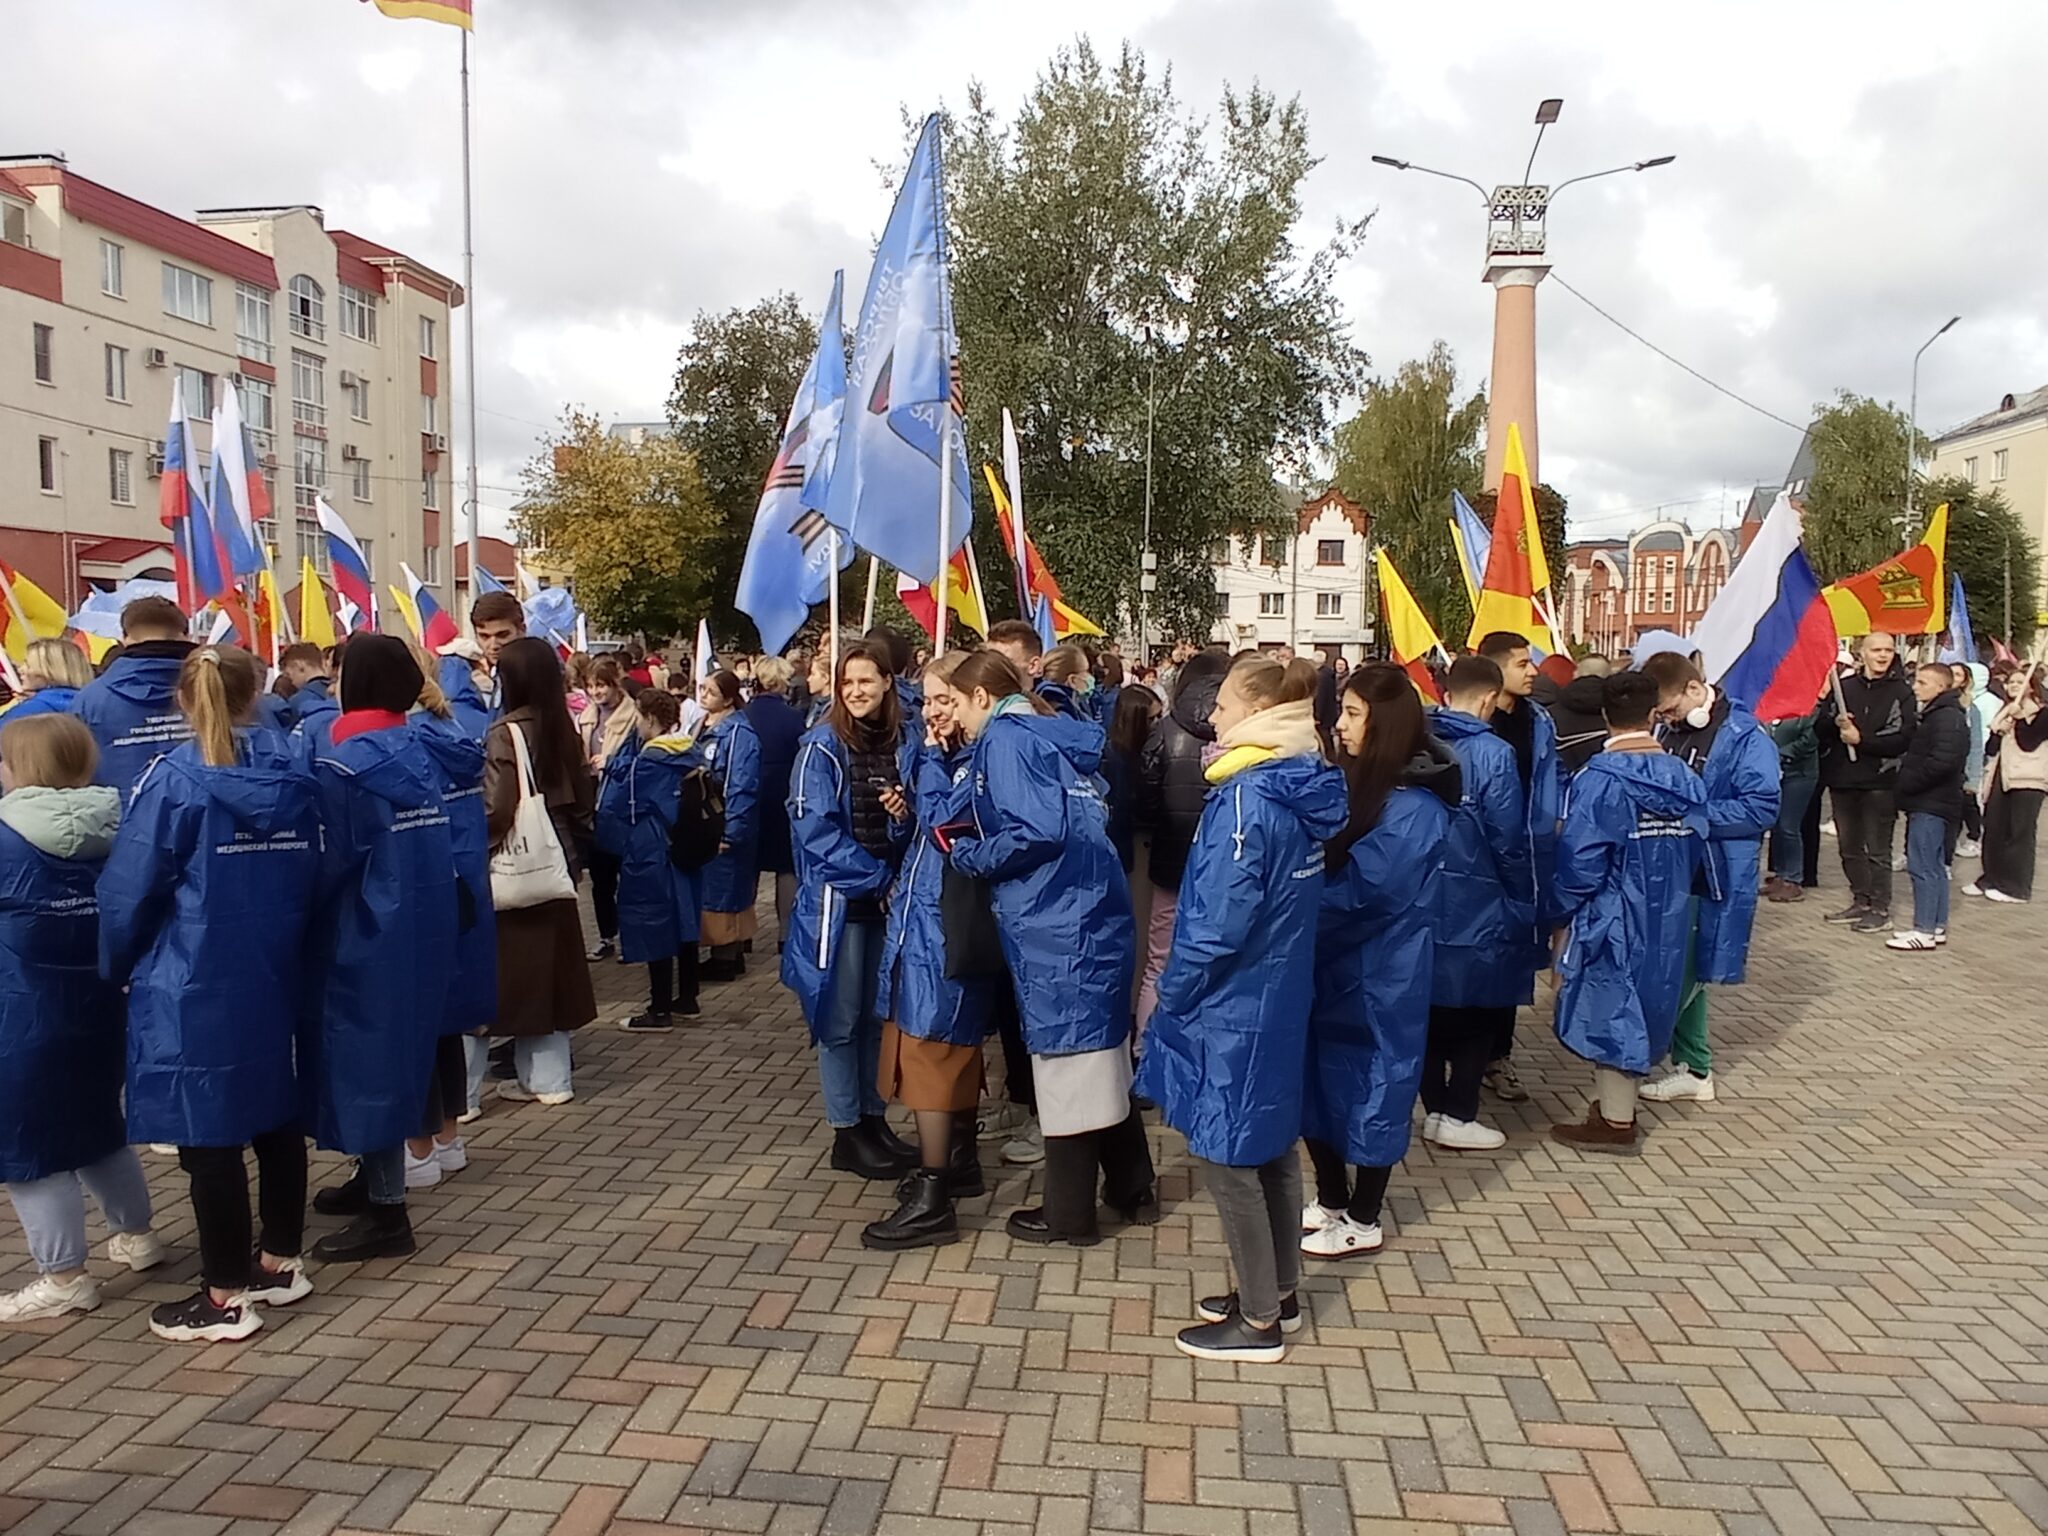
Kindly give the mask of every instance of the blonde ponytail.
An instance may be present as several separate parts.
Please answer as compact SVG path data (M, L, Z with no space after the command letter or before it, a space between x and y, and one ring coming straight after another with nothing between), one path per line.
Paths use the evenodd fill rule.
M421 674L422 680L417 703L429 713L441 719L451 719L451 710L443 690L438 683L436 663L418 640L408 636L404 640Z
M212 767L230 767L238 761L233 729L249 715L260 684L260 674L253 656L237 648L208 645L195 649L181 667L176 692L179 705L189 724L203 762Z
M1316 689L1318 670L1315 664L1301 657L1282 663L1270 654L1256 653L1240 657L1228 674L1245 699L1262 709L1312 699Z

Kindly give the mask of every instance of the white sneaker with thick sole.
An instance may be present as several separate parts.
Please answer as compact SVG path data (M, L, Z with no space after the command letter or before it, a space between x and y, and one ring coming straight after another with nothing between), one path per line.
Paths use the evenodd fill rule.
M313 1290L302 1258L295 1257L285 1261L281 1268L274 1269L261 1263L260 1258L252 1259L251 1281L245 1293L246 1300L267 1305L288 1305L312 1294Z
M1301 1218L1301 1229L1304 1235L1325 1230L1347 1219L1347 1213L1341 1210L1328 1207L1317 1201L1311 1201L1303 1206Z
M1981 856L1981 845L1975 840L1965 838L1958 841L1955 848L1955 856L1961 858L1977 858Z
M482 1104L467 1107L464 1112L457 1116L457 1125L471 1124L483 1117L484 1111Z
M1034 1119L1014 1138L1005 1143L1001 1150L1002 1162L1016 1166L1035 1166L1043 1164L1045 1157L1044 1140L1040 1126Z
M1325 1229L1304 1235L1300 1244L1300 1251L1307 1256L1328 1259L1338 1259L1369 1255L1380 1250L1384 1242L1383 1231L1378 1223L1365 1225L1344 1214Z
M1972 881L1961 887L1961 894L1973 897L1981 897L1985 895L1985 890L1978 881Z
M1007 1139L1016 1135L1031 1122L1029 1112L1018 1104L1006 1102L991 1107L979 1117L976 1136L982 1139Z
M436 1141L433 1155L444 1175L462 1172L468 1165L466 1146L459 1134L453 1141L444 1143Z
M505 1081L498 1084L498 1097L502 1100L521 1103L536 1102L545 1106L558 1106L573 1101L573 1090L547 1093L536 1093L516 1081Z
M1700 1075L1682 1067L1677 1067L1665 1075L1644 1081L1639 1087L1639 1096L1654 1102L1698 1101L1713 1102L1718 1097L1711 1073Z
M2027 899L2006 892L1996 888L1987 887L1982 890L1983 896L1990 901L2003 904L2025 904Z
M73 1312L84 1312L97 1308L101 1299L97 1286L89 1276L82 1276L67 1282L43 1274L21 1290L0 1297L0 1324L24 1322L58 1317Z
M165 1245L149 1230L134 1233L115 1233L110 1237L107 1247L107 1257L111 1262L123 1264L135 1272L146 1271L162 1263L167 1255Z
M1430 1112L1425 1115L1421 1134L1425 1141L1432 1141L1443 1118L1442 1112Z
M1506 1145L1507 1138L1504 1132L1480 1122L1461 1120L1445 1115L1440 1118L1434 1135L1427 1138L1436 1146L1453 1150L1494 1150Z
M179 1149L176 1145L161 1143L146 1144L146 1149L154 1155L173 1157L177 1156Z
M405 1152L404 1175L404 1187L409 1190L431 1188L438 1185L442 1177L441 1165L434 1153L430 1151L426 1156L416 1158L408 1146Z
M1936 949L1940 942L1934 934L1918 930L1905 930L1893 934L1885 943L1887 949L1909 952L1930 952Z

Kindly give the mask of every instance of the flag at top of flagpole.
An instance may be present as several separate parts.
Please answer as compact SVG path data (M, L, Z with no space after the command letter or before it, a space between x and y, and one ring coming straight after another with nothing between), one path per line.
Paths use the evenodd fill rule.
M269 517L268 496L240 410L237 389L231 381L223 381L220 397L212 418L213 440L212 491L210 501L216 524L215 532L228 556L228 572L234 576L255 575L270 564L258 525Z
M224 586L208 513L194 458L182 391L173 388L160 479L160 520L171 536L179 605L190 615Z
M1065 602L1060 587L1031 539L1025 532L1021 507L1013 501L992 466L984 465L984 472L990 488L1005 549L1021 577L1023 614L1038 630L1043 645L1049 649L1076 634L1100 636L1104 631Z
M1383 546L1374 551L1392 655L1425 700L1440 702L1442 695L1425 662L1431 652L1444 653L1441 641Z
M857 323L849 400L824 511L825 519L863 549L923 582L936 582L940 569L939 469L942 439L950 476L950 509L945 521L948 556L969 535L972 520L970 482L958 416L961 409L947 270L939 119L928 117L875 256Z
M325 535L331 572L337 594L342 601L346 620L352 629L375 629L376 600L367 558L345 522L323 496L316 499L316 518Z
M459 637L455 623L440 607L432 593L407 564L401 563L401 570L405 578L409 603L418 618L416 633L429 651L436 653Z
M1767 723L1803 716L1814 708L1835 658L1837 645L1835 620L1803 548L1801 518L1788 496L1781 492L1752 542L1694 630L1690 643L1700 654L1706 679Z
M1555 646L1555 638L1537 600L1549 580L1524 449L1517 424L1510 422L1491 541L1467 644L1475 649L1486 634L1503 631L1521 633L1537 646Z
M1450 525L1453 544L1459 558L1461 571L1472 607L1476 610L1491 547L1491 535L1475 511L1461 493L1454 490L1452 515Z
M385 16L395 19L423 19L453 25L469 31L473 28L473 0L373 0L376 9Z

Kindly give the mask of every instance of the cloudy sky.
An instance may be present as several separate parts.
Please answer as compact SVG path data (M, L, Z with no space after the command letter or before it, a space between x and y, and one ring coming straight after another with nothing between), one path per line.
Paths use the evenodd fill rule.
M1487 368L1491 314L1478 195L1449 182L1372 165L1381 152L1494 183L1519 175L1539 97L1566 99L1535 171L1539 182L1673 152L1675 166L1572 188L1552 213L1555 276L1734 394L1796 422L1839 387L1905 402L1913 350L1953 313L1963 320L1922 363L1919 419L1938 429L2048 380L2048 202L2039 82L2048 76L2048 7L2020 0L1945 9L1881 0L1850 6L1718 2L1666 23L1671 8L1591 0L1416 6L1349 0L1002 0L477 0L477 276L485 527L510 503L536 434L570 401L616 419L657 419L690 317L788 287L820 306L837 265L857 293L890 197L876 166L902 154L901 108L962 103L971 77L1012 109L1052 50L1085 31L1106 53L1127 37L1172 71L1183 103L1206 110L1226 79L1301 95L1323 164L1308 182L1307 244L1342 217L1377 212L1364 248L1338 281L1357 340L1385 372L1444 337L1475 384ZM329 218L455 274L461 261L455 31L387 19L355 0L98 0L23 8L10 18L10 53L42 64L13 74L0 115L0 151L64 151L75 170L166 208L314 201ZM1543 476L1567 492L1580 536L1613 536L1667 508L1706 526L1735 511L1752 483L1782 475L1798 435L1688 377L1550 281L1538 300Z

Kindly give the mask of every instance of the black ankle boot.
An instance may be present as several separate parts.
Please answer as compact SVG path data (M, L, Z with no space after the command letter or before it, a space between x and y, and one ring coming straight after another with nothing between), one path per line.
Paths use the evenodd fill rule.
M894 1156L875 1136L869 1122L858 1126L836 1130L830 1164L833 1169L850 1173L871 1181L883 1181L897 1178L917 1166L916 1150L904 1146L905 1156Z
M955 1199L977 1197L985 1193L987 1187L979 1155L975 1112L969 1111L955 1116L948 1173L950 1191Z
M863 1116L862 1127L869 1132L876 1144L892 1157L901 1158L909 1168L918 1165L920 1155L917 1147L896 1135L883 1115Z
M409 1256L417 1250L406 1206L401 1203L396 1205L373 1204L346 1227L319 1240L311 1249L311 1256L324 1263L354 1263L380 1258Z
M369 1208L367 1178L359 1161L346 1181L341 1184L322 1188L315 1193L312 1203L315 1211L324 1215L360 1215Z
M865 1247L884 1251L949 1244L958 1240L959 1230L946 1174L922 1168L904 1180L898 1209L889 1217L866 1226L860 1239Z

